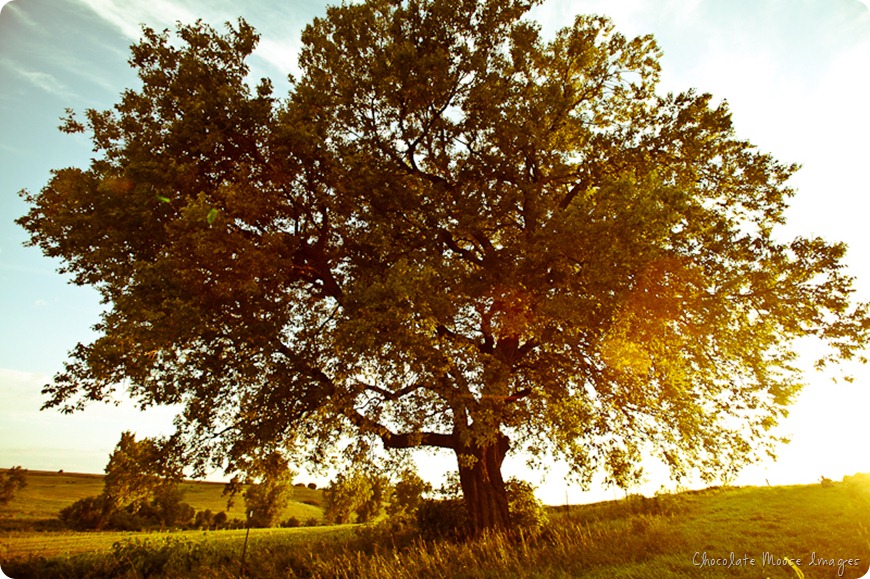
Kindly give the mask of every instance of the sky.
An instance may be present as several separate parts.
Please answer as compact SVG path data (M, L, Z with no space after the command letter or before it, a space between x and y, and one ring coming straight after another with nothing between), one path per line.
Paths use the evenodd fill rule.
M22 245L27 235L13 221L28 210L16 193L24 188L36 193L48 180L50 169L86 165L92 152L86 135L64 135L56 129L65 109L110 108L124 88L135 85L135 74L127 64L130 45L138 38L142 24L161 29L201 18L215 26L243 16L263 37L250 62L253 78L271 77L278 95L287 94L286 74L298 72L295 64L303 25L325 12L325 2L282 0L15 0L3 3L0 12L0 468L19 464L29 469L101 472L123 429L144 436L170 432L172 409L159 408L140 413L132 404L94 405L72 416L41 410L40 388L58 371L76 342L89 343L102 308L95 290L70 285L56 270L59 264ZM609 15L625 36L653 34L663 50L661 92L677 92L693 88L728 102L737 133L780 160L803 165L790 184L797 190L782 236L817 235L848 243L847 266L856 279L857 300L870 301L870 244L865 205L870 196L870 106L870 9L860 0L547 0L531 12L546 34L571 21L577 12ZM807 386L781 429L793 442L780 450L779 460L746 469L734 484L803 484L870 470L867 411L870 406L870 373L866 367L843 367L857 378L849 385L835 374L806 373ZM586 493L564 482L564 466L556 461L548 473L527 472L520 457L508 459L505 470L539 485L539 495L549 503L587 502L616 496L616 491L595 487ZM456 465L451 455L421 459L421 474L433 480ZM668 484L654 469L640 491L649 494Z

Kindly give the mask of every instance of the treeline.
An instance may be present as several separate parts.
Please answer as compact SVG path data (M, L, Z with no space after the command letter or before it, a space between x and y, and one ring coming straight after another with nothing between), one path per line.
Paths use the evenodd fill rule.
M277 454L267 455L251 470L259 476L253 481L233 481L227 491L229 508L236 493L241 492L244 498L247 519L230 518L226 511L197 510L184 500L184 491L179 487L183 479L183 468L169 459L173 454L168 441L148 438L138 441L131 432L125 432L111 455L105 470L104 487L99 495L81 499L60 511L59 518L66 527L75 530L121 530L132 531L150 529L235 529L247 526L256 527L284 526L289 527L318 525L319 519L311 517L303 521L293 517L283 520L279 519L292 498L292 480L295 475L284 458Z
M183 468L171 459L174 454L169 441L149 438L136 440L134 433L124 432L106 467L100 495L83 498L63 509L58 515L62 525L74 530L114 530L135 531L149 529L223 529L314 526L322 522L317 518L282 517L292 498L295 473L281 454L273 453L259 458L248 466L248 478L232 480L225 491L228 509L238 494L244 498L245 518L230 518L227 511L197 510L185 501L180 484L183 480ZM436 491L411 468L406 468L390 477L374 464L358 464L352 470L339 474L323 492L324 521L336 525L381 522L377 531L395 535L420 536L424 538L462 538L470 534L470 522L457 479L451 479ZM545 508L535 497L532 485L512 478L506 484L512 526L530 533L540 530L546 521Z

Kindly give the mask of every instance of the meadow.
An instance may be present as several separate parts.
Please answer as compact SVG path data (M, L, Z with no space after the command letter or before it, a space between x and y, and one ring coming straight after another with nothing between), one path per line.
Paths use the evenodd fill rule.
M406 528L384 521L374 525L252 530L243 562L245 531L191 531L155 533L75 533L48 531L5 530L0 541L0 567L12 579L31 577L214 577L409 578L446 577L479 578L525 577L658 578L666 577L863 578L870 566L870 475L856 475L828 486L814 485L771 487L720 487L652 497L630 496L618 501L550 509L549 522L541 533L533 535L490 535L461 543L421 540ZM37 508L35 496L22 503ZM211 495L202 487L203 502ZM195 505L193 492L187 499Z

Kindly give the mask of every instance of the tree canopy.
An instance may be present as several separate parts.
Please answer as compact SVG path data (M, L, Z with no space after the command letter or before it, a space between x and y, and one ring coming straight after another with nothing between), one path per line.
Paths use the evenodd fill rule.
M256 456L282 449L318 462L342 439L397 449L431 446L455 451L464 495L475 530L510 524L500 464L511 447L538 457L562 455L582 482L601 469L618 485L636 481L641 455L658 455L678 478L697 471L709 477L733 471L773 448L772 430L802 384L795 366L795 340L814 335L830 347L824 361L856 357L867 341L867 307L852 301L852 280L842 268L845 245L816 238L778 238L791 190L786 182L797 166L782 164L735 135L727 106L702 93L657 94L660 52L651 36L626 39L603 17L581 16L549 39L525 16L532 3L518 0L370 0L332 8L304 29L299 75L286 98L273 97L269 80L250 86L246 62L259 37L243 19L220 32L201 22L160 33L146 28L130 59L142 86L124 91L114 109L67 116L62 130L90 133L96 155L88 168L58 169L41 193L22 193L32 209L19 221L46 255L60 257L75 283L98 287L106 306L95 342L76 346L66 367L45 389L46 406L69 411L108 397L123 384L142 405L181 404L177 434L200 470L211 462L242 471Z

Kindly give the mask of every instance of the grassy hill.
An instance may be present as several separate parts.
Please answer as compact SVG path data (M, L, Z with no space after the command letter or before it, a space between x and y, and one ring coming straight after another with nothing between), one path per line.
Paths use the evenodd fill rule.
M864 577L870 567L870 475L857 475L828 486L724 487L653 497L632 496L622 500L551 510L549 523L538 536L488 536L458 544L445 541L422 542L394 527L376 526L252 530L244 564L250 577L440 578L445 577L482 578L568 577L657 579L670 577L831 579ZM239 577L244 531L188 532L118 536L102 533L0 533L0 566L10 578L108 576Z
M54 529L58 526L57 516L60 510L79 499L100 494L103 488L103 475L40 471L27 471L27 487L18 492L10 504L0 508L0 530ZM244 518L244 498L237 496L232 507L227 510L227 497L223 496L224 484L204 481L185 481L179 485L184 492L184 500L198 511L208 509L214 512L227 511L229 518ZM304 522L312 518L322 520L322 491L309 489L305 487L294 487L292 500L279 519L283 520L292 517Z

